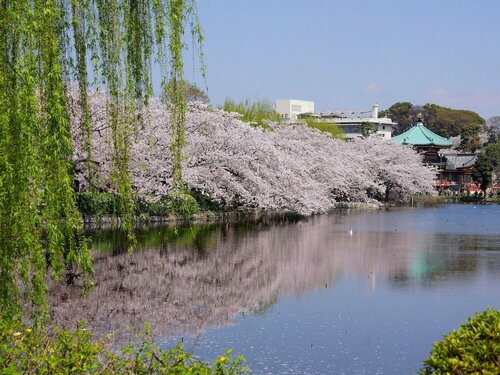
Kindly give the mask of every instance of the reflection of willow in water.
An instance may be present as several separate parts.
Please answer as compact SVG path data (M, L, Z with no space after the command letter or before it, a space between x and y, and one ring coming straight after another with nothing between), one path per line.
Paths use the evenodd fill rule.
M180 332L195 333L209 327L215 327L232 322L239 313L250 311L263 312L282 294L300 294L312 289L331 284L341 276L353 276L367 281L367 286L376 287L377 281L408 273L418 241L416 233L374 232L352 233L340 228L347 217L339 215L317 217L302 221L269 223L220 224L190 228L179 228L176 235L166 228L151 231L151 237L138 232L139 250L132 254L120 253L113 255L106 251L96 252L94 260L96 286L86 299L78 299L78 287L59 284L50 289L55 322L65 325L73 325L80 319L87 320L92 328L101 332L129 325L137 329L146 321L151 323L155 331L164 337ZM112 250L102 241L106 234L101 233L101 242L96 241L98 248Z

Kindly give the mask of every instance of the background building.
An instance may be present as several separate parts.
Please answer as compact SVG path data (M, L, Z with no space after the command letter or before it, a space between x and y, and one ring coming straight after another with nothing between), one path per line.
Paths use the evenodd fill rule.
M440 171L436 184L437 190L448 190L454 192L462 192L466 191L473 192L479 191L479 188L472 178L472 170L477 159L477 153L461 153L455 150L443 150L439 155L444 164L444 169Z
M345 132L346 138L354 138L366 136L370 134L375 134L386 139L391 139L393 131L396 129L397 124L387 117L378 117L378 104L374 104L371 110L353 110L329 112L311 113L302 114L298 117L306 118L305 117L313 118L320 123L333 123L341 128Z
M314 113L314 102L310 101L290 99L280 99L276 100L275 111L280 114L283 120L297 120L298 115L308 113Z

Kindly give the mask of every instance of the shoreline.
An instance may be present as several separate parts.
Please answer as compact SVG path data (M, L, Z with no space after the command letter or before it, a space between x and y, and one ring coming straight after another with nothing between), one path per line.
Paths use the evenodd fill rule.
M282 217L308 217L293 212L281 210L265 210L257 208L239 208L234 210L222 211L203 211L193 214L189 219L181 216L172 214L164 216L160 215L144 215L136 216L135 226L139 226L149 224L157 225L166 224L189 224L212 223L231 221L268 219ZM121 216L107 215L100 216L88 214L82 214L83 222L85 229L118 228L122 220ZM338 210L348 209L361 210L375 210L393 206L393 203L355 202L339 202L334 208L321 214L309 215L313 216L332 213Z
M313 217L313 216L333 213L337 210L375 210L384 209L392 207L409 207L425 205L444 204L500 204L500 200L492 200L460 199L460 197L445 197L447 196L423 197L414 197L413 201L403 202L339 202L331 209L322 213L304 216L293 212L282 210L267 210L256 208L238 208L233 210L219 211L202 211L194 214L189 218L174 214L164 215L150 215L144 214L136 216L134 226L151 225L216 223L232 221L269 219L283 217ZM82 214L83 222L85 229L100 229L119 228L121 224L122 218L120 215L112 215L108 214L100 216L98 215Z

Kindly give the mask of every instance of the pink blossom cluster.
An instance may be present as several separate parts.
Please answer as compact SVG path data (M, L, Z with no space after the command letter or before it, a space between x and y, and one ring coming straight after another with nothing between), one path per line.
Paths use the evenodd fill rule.
M411 147L394 144L375 137L348 142L332 139L329 135L303 125L274 125L272 130L252 126L239 120L239 115L195 103L190 106L187 113L185 158L183 168L183 177L188 189L196 190L229 207L257 207L263 209L287 210L303 214L321 213L333 208L340 201L357 201L362 202L385 199L402 200L413 194L432 194L435 171L423 165L421 157ZM131 151L130 170L135 191L141 196L152 199L167 195L171 192L171 163L168 107L154 100L136 115L141 117L139 123L131 133ZM91 93L90 98L92 133L92 162L96 167L92 182L104 190L113 190L109 179L112 157L111 129L106 113L106 98L104 93ZM82 117L77 105L73 106L72 117L77 178L82 189L88 189L88 176L82 162L86 158L83 145L83 135L78 125Z

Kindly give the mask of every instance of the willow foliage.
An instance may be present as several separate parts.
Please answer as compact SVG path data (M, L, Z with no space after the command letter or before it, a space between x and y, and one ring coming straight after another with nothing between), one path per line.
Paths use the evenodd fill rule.
M9 318L22 316L26 307L32 309L41 320L47 315L45 274L48 269L56 280L67 270L83 274L86 286L90 285L91 259L88 247L82 236L81 219L75 205L73 182L72 144L70 135L69 112L74 105L79 105L83 114L79 129L85 136L86 163L88 182L92 187L92 135L88 102L89 87L107 90L107 107L113 133L109 145L113 151L112 182L120 198L125 229L131 229L134 208L132 184L129 173L130 143L141 127L136 110L147 103L153 91L151 73L153 63L159 64L162 72L162 84L167 104L171 105L173 172L176 190L183 191L181 163L183 157L185 110L183 69L184 29L189 28L194 39L201 46L203 38L196 13L195 0L0 0L0 314ZM80 91L78 103L74 103L67 93L74 84Z
M317 129L322 132L329 134L332 138L339 139L345 139L345 132L337 124L332 121L329 122L325 121L317 121L312 118L306 118L305 121L306 125L311 128Z

